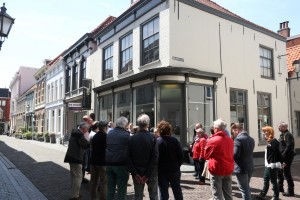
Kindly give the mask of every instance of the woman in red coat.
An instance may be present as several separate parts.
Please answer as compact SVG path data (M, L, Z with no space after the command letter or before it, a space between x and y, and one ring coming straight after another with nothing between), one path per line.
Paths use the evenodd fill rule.
M197 172L197 177L195 178L200 180L200 184L204 184L206 178L201 176L204 168L205 163L204 154L206 144L206 140L204 130L201 128L200 128L196 130L196 131L198 138L197 142L196 140L193 149L193 159L195 164L196 162L197 169L196 174Z

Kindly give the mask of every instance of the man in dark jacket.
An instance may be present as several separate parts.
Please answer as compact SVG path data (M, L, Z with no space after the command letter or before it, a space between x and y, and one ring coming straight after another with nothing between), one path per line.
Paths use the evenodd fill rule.
M90 150L91 155L90 159L91 179L91 183L90 187L91 193L91 200L98 200L98 190L97 190L99 179L100 181L100 185L99 183L100 191L100 199L102 200L106 199L107 191L107 181L105 157L106 145L106 139L108 127L108 122L106 121L99 121L101 122L97 122L92 126L92 130L96 132L96 134L92 137L90 141L91 145L91 152Z
M282 156L284 164L284 165L283 169L280 169L278 175L278 184L280 192L283 192L283 196L294 196L294 184L293 179L291 175L291 167L294 157L295 152L294 151L294 138L292 134L287 130L288 126L285 122L281 122L278 126L279 131L281 132L279 141L280 145L280 149ZM284 177L286 178L288 186L288 190L287 193L284 193L284 186L283 188Z
M157 145L156 140L153 135L151 135L148 129L150 124L150 119L148 115L143 114L138 117L137 122L138 127L139 125L139 131L130 138L129 145L129 151L130 171L132 175L133 179L135 195L135 200L143 200L143 194L145 183L148 185L149 196L151 200L158 200L158 174L157 170L158 158L158 149Z
M107 135L106 159L106 168L108 183L107 200L113 200L116 192L116 187L118 188L117 190L118 194L117 199L120 200L124 200L126 196L127 188L127 183L129 178L128 167L128 144L130 136L126 129L128 124L128 119L124 117L121 117L116 120L116 127L110 131Z
M236 123L231 126L231 128L233 133L234 141L234 172L237 178L238 186L242 194L242 198L245 200L251 200L251 191L249 183L254 169L253 160L253 152L255 144L254 138L250 137L248 133L244 131L243 126L242 124Z
M79 194L83 175L82 172L82 166L84 150L88 148L89 148L89 143L84 137L84 133L88 131L89 127L89 125L88 124L84 122L80 122L78 129L73 129L71 133L71 137L70 138L68 147L64 161L65 162L69 163L70 167L71 179L71 196L70 200L75 200L80 199L80 195Z

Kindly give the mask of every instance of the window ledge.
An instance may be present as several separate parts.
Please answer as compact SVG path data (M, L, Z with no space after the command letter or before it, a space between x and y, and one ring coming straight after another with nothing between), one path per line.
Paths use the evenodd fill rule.
M114 81L113 77L109 77L111 78L106 79L102 81L101 80L101 85L104 84L106 84Z
M118 77L118 79L127 77L134 74L133 70L130 70L125 72L121 74L120 74L116 77Z
M156 60L151 62L139 67L139 69L142 71L150 68L154 68L152 67L159 64L161 64L160 58L159 60Z

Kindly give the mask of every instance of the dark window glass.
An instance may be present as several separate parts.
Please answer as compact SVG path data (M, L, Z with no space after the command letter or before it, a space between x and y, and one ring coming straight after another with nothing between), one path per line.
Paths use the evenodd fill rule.
M247 112L246 91L241 90L231 89L230 92L230 111L231 123L239 123L243 124L245 130L247 130L247 120L248 122L247 116Z
M267 125L271 126L271 111L270 102L271 98L270 94L264 93L258 93L257 96L257 106L258 112L257 110L258 116L258 137L259 141L263 141L262 133L261 131L262 127L267 126Z
M132 60L133 56L132 49L133 49L132 44L132 33L129 34L121 39L121 51L120 56L121 54L121 60L120 64L121 64L120 68L120 72L121 74L127 71L132 70Z
M104 57L103 64L103 80L110 78L113 76L113 46L111 45L109 46L108 47L104 49L104 54L103 59Z
M146 64L154 61L159 59L159 19L158 17L154 19L143 25L142 30L142 60L143 64Z
M260 45L260 60L261 76L264 77L269 78L273 78L273 53L271 49L266 49L268 48L262 47Z
M80 65L80 78L79 87L82 87L82 80L86 78L86 60L84 59L85 60L81 60Z
M78 82L78 65L75 65L73 68L73 77L72 81L73 79L72 84L72 90L78 89L77 88Z

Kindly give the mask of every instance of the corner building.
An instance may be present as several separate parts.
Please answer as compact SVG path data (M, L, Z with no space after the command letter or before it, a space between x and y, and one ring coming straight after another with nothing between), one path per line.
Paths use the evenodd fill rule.
M168 120L174 128L174 136L179 140L186 151L189 143L192 142L194 125L200 121L204 126L207 133L214 120L218 118L223 118L229 126L233 121L243 123L245 128L256 141L255 152L264 152L265 144L260 128L266 125L276 126L280 121L288 120L287 86L286 82L287 72L285 59L277 60L277 55L285 55L285 38L273 32L244 19L208 0L188 0L176 1L154 0L151 1L137 1L127 10L108 24L93 37L97 44L97 48L87 59L93 81L94 96L93 101L94 110L98 119L103 120L114 121L121 116L127 117L129 121L135 124L138 116L142 113L148 114L151 119L151 126L155 126L160 120Z

